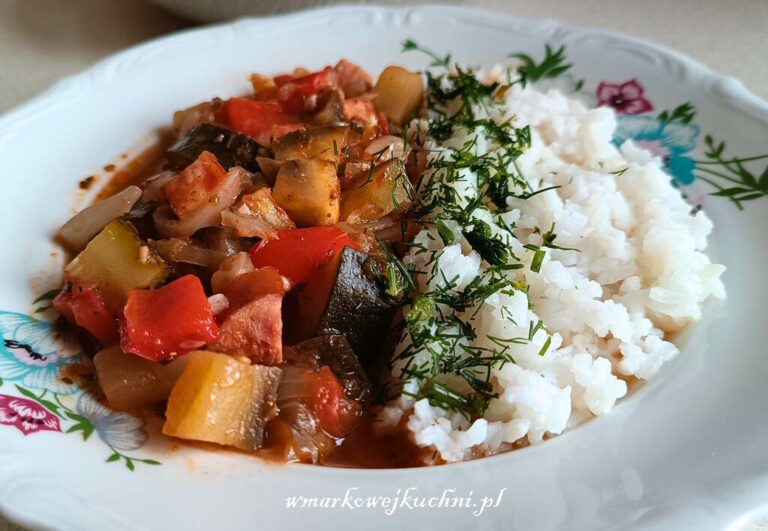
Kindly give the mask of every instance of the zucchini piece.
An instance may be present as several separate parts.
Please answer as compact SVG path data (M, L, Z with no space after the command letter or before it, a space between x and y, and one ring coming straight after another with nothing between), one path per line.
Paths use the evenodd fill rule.
M390 331L393 318L399 302L385 293L385 289L377 273L382 267L377 260L362 252L347 247L313 275L297 296L297 304L302 328L297 332L305 338L326 334L342 334L363 364L369 367L376 358Z
M161 258L144 244L129 223L117 220L108 224L65 269L65 276L79 285L97 287L111 311L118 313L122 311L130 290L152 288L163 282L169 273L169 268Z
M281 368L252 365L228 355L209 351L196 351L187 355L187 365L171 392L166 412L166 421L163 427L163 434L184 439L210 442L246 450L256 450L262 446L265 424L277 414L277 391L281 375Z
M252 172L260 171L256 158L260 147L257 142L247 136L213 124L204 123L189 131L167 150L166 154L169 162L174 169L182 169L193 163L204 150L212 153L226 170L238 166Z
M404 163L398 159L392 159L374 168L370 175L366 174L358 178L343 194L340 211L340 219L354 223L375 221L388 214L407 210L412 205L411 186Z
M163 364L147 360L134 355L123 353L118 345L97 352L93 360L99 384L112 408L124 411L134 410L140 407L151 405L166 400L187 363L186 356L174 360L167 364Z

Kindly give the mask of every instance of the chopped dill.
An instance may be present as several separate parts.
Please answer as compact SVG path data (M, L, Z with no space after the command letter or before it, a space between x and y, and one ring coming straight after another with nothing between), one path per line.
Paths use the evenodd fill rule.
M546 253L543 249L537 249L534 253L534 255L530 265L530 270L537 273L540 272L541 267Z
M509 71L505 82L482 83L471 69L451 64L451 54L441 56L409 39L403 42L403 51L420 51L432 60L430 67L443 67L445 72L424 71L428 117L426 126L410 136L432 145L415 147L429 153L427 166L409 191L409 197L415 202L414 213L417 222L430 230L425 238L430 242L405 244L421 266L407 265L382 244L390 264L386 272L388 291L410 302L398 331L400 349L395 357L402 381L415 379L419 388L409 396L428 400L431 405L460 413L470 419L483 415L491 399L497 397L491 370L515 361L511 355L516 345L529 344L539 330L547 332L542 322L530 323L528 337L489 336L478 342L478 315L491 297L525 295L530 309L531 300L524 270L540 271L547 248L557 249L554 223L548 232L533 231L542 238L541 245L524 246L534 251L533 261L528 265L514 254L511 244L515 239L515 223L507 216L518 202L556 189L560 186L531 186L516 161L531 145L531 127L516 127L514 117L497 119L504 94L516 81ZM469 281L439 266L445 247L456 243L471 247L483 260L479 273ZM526 56L517 55L524 62L517 72L523 80L533 82L568 70L562 47L555 51L548 47L543 61L538 63ZM501 316L517 326L509 310L502 306ZM428 287L420 293L414 279L416 274L423 275L421 284ZM403 150L408 148L408 126L403 128ZM548 336L539 354L544 355L552 344ZM435 249L435 240L442 242L443 248ZM464 138L463 144L457 144L455 138Z
M491 229L487 223L475 221L472 230L462 232L465 238L475 251L485 260L492 265L499 266L506 263L509 255L506 244L498 238L492 236Z
M544 356L548 350L551 344L551 336L548 336L544 344L538 353L539 356Z
M454 237L453 233L449 227L445 223L442 219L436 219L436 226L438 233L442 240L445 245L451 245L454 241Z
M394 298L398 299L402 297L403 293L403 287L400 282L399 278L398 273L394 266L390 264L387 268L387 280L388 286L385 293Z
M411 39L407 39L402 42L402 47L401 52L416 51L423 53L432 59L431 67L442 67L447 68L450 66L451 58L451 54L448 54L442 57L438 56L435 52L420 46Z
M522 53L512 54L509 56L519 59L523 62L522 66L518 67L517 72L520 77L523 87L529 82L535 82L547 78L553 78L562 75L573 66L570 64L565 64L565 46L563 45L555 51L547 44L545 47L545 56L541 62L537 63L531 56Z
M623 168L622 169L611 172L609 172L613 175L618 177L621 176L629 170L629 168L628 166Z

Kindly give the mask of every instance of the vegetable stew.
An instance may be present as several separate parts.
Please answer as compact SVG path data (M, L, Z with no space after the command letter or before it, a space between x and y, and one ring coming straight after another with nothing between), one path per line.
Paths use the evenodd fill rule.
M57 313L93 345L95 378L107 404L121 410L155 409L165 415L163 434L182 440L206 442L253 452L273 460L370 467L412 466L420 463L420 451L404 436L377 433L374 416L386 394L393 331L403 324L400 310L414 282L398 258L407 246L420 158L407 142L403 125L424 110L422 77L398 67L386 68L376 83L359 66L344 61L311 73L301 69L278 76L252 75L252 93L227 100L213 99L174 113L171 141L137 166L143 169L109 184L97 202L66 223L57 236L74 255L64 271L64 285L53 303Z

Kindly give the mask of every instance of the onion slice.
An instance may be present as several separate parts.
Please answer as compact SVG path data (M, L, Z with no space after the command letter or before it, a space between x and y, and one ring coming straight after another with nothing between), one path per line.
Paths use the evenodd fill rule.
M219 315L229 307L229 302L227 298L223 293L217 293L207 298L214 316Z
M141 198L142 202L153 202L163 200L165 197L162 190L163 186L175 178L179 173L175 171L167 170L148 178L144 183L144 190Z
M136 186L128 186L127 188L109 198L92 205L80 212L63 225L58 232L58 236L74 250L80 250L110 222L128 213L142 195L142 190Z
M163 240L158 240L149 242L154 249L165 261L185 263L207 267L217 267L225 257L222 253L209 249L197 246L186 241L174 238Z
M336 442L331 436L322 431L312 410L305 402L308 394L308 379L314 371L305 368L283 365L283 372L279 386L277 403L280 411L278 420L284 423L291 431L293 438L289 455L304 461L315 463L321 460L335 448Z
M384 135L373 140L364 151L372 156L377 164L392 159L397 158L405 161L410 153L410 148L403 140L403 138L390 135Z
M278 234L274 227L264 221L261 217L227 210L221 213L221 222L222 226L235 229L236 233L238 237L257 237L261 239L267 239L275 237Z
M156 209L153 215L155 226L159 234L165 238L187 238L202 228L220 225L221 219L221 214L235 202L241 191L243 172L242 168L234 168L227 173L224 181L216 192L216 197L206 202L204 206L181 221L174 215L168 204L163 205Z
M247 252L240 252L224 259L219 266L218 270L214 272L211 278L211 287L214 293L220 293L224 291L228 285L238 277L254 270L254 267L249 255Z

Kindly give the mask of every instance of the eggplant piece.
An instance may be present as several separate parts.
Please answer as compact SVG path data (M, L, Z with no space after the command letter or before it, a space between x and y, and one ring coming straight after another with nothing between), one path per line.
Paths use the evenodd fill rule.
M320 108L311 119L311 123L318 125L333 125L343 121L344 117L343 99L337 90L330 90L320 95L324 100Z
M226 257L241 252L248 251L257 241L253 238L238 238L234 229L223 227L208 227L198 231L193 237L193 241L198 243L204 247L221 254Z
M339 334L326 334L321 336L304 341L296 345L284 348L283 355L284 362L292 366L307 368L316 371L322 366L328 366L337 378L343 389L346 396L364 406L370 401L372 394L372 386L354 351L344 336Z
M336 167L333 163L317 158L312 159L290 160L283 164L278 172L272 192L272 196L277 203L299 227L306 227L320 225L333 225L339 221L340 201L341 192L339 180L337 176Z
M274 142L275 159L280 161L317 158L338 164L346 152L348 147L353 141L354 134L349 126L343 125L330 125L299 129L282 136Z
M399 302L385 293L386 289L376 271L384 270L375 258L351 248L347 247L312 276L297 297L298 310L303 327L297 332L304 338L327 334L342 334L365 366L373 365L389 333L393 318Z
M238 166L252 172L259 171L259 166L256 160L260 146L257 142L247 136L213 124L203 123L189 131L167 150L166 154L171 167L175 169L183 169L195 161L204 150L213 154L221 165L227 170L233 167Z

